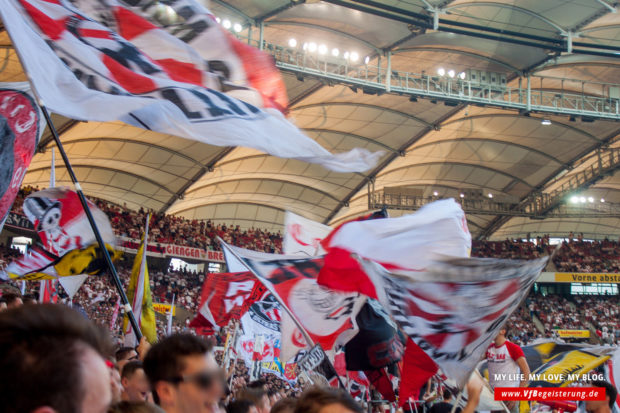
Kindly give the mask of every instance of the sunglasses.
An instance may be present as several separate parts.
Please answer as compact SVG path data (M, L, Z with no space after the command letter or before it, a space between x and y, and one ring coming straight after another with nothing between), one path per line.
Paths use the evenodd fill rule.
M183 382L190 383L195 383L199 387L203 389L209 389L214 383L218 381L223 384L226 380L225 374L221 369L216 371L205 371L192 375L187 375L175 377L168 380L167 381L174 383L179 383Z

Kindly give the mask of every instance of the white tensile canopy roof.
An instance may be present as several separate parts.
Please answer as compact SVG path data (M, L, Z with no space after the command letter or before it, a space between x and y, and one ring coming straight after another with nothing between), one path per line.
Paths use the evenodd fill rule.
M536 193L549 191L591 162L598 149L619 146L620 123L613 119L592 119L537 113L523 114L519 110L420 98L413 99L393 93L371 94L320 78L296 75L285 69L283 74L291 102L290 119L332 153L358 147L385 152L376 169L361 173L334 173L316 165L274 157L246 148L221 148L116 123L79 122L54 116L61 138L86 193L135 209L144 207L193 219L211 219L217 222L281 230L285 210L332 225L368 212L369 181L376 189L405 186L422 195L458 196L464 190L477 190L516 202ZM244 25L239 35L257 40L261 21L264 27L263 38L267 43L286 47L292 37L299 43L314 42L360 55L360 65L367 55L373 64L387 65L386 52L391 52L391 71L435 74L440 67L458 73L470 69L505 74L508 85L517 86L526 72L532 74L532 95L543 90L573 91L596 96L608 96L608 83L620 83L620 16L618 2L606 0L441 1L437 0L369 1L211 0L210 9L217 16ZM499 239L545 233L560 237L571 231L584 233L585 237L620 237L619 218L550 218L535 221L529 218L468 214L471 233ZM45 187L49 181L52 142L47 131L23 183ZM0 81L26 80L6 32L0 32L0 43L8 59L0 60ZM595 198L620 203L620 177L610 174L582 191ZM70 185L69 176L57 160L56 184ZM439 16L439 30L414 24L418 21L432 22L434 13ZM551 46L564 46L570 37L576 53L561 53ZM551 120L551 125L541 125L542 118ZM390 211L393 216L404 212Z

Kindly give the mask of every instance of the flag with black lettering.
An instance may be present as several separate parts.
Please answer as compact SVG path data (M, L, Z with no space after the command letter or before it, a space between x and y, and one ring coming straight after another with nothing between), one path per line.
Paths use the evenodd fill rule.
M75 119L95 121L120 120L137 127L196 140L218 146L246 146L280 157L297 159L320 164L331 170L343 172L363 171L371 168L382 154L357 148L345 153L332 154L285 119L282 113L269 107L285 105L281 81L274 80L274 68L269 57L236 41L217 24L213 15L194 0L170 0L165 3L135 0L3 0L0 14L15 46L19 50L25 70L40 96L52 111ZM255 87L265 91L262 95Z
M428 263L424 272L390 272L380 265L368 260L361 260L364 270L372 279L381 303L400 327L443 371L448 377L453 379L462 387L473 370L484 355L487 347L509 316L518 306L548 261L546 257L529 261L480 258L448 258Z
M0 83L0 232L13 204L44 128L43 118L35 100L31 95L30 88L27 82L18 82L14 83Z

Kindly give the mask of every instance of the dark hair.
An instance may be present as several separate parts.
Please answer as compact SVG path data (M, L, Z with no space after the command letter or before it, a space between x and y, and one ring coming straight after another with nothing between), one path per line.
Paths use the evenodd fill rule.
M116 351L115 356L116 360L119 361L125 360L128 355L133 351L137 351L132 347L121 347Z
M4 298L7 304L7 306L10 306L18 300L16 299L22 299L21 294L16 293L12 292L8 292L3 294L3 298Z
M148 352L144 360L143 365L144 370L149 380L153 393L153 397L156 403L159 403L159 398L155 388L155 384L160 381L164 381L179 376L185 367L183 358L188 356L205 354L211 352L213 347L211 343L190 334L185 333L170 335L154 345Z
M281 399L274 404L271 409L270 413L290 413L294 412L297 403L297 399L290 397L285 398Z
M226 408L226 413L248 413L251 407L255 406L255 404L249 400L245 399L237 400L230 402Z
M261 388L251 388L247 387L241 390L238 395L236 399L243 400L247 400L251 401L253 405L254 405L258 408L263 407L270 407L268 406L263 406L264 402L263 398L266 394L267 396L267 392Z
M443 394L443 399L445 400L449 400L452 396L452 392L450 390L446 389L444 389Z
M77 312L63 305L43 304L35 306L21 306L0 312L0 377L3 411L7 413L30 412L41 406L49 406L57 411L65 413L79 412L85 390L84 385L82 361L85 351L90 348L104 357L110 353L111 348L107 332L99 328Z
M267 390L267 393L268 397L271 397L279 393L278 390L276 390L272 388L271 388Z
M142 401L122 401L113 405L108 409L108 413L165 413L161 408L155 405Z
M143 364L141 361L137 360L132 360L127 363L123 366L121 374L121 378L131 378L136 371L140 369L143 369Z
M249 388L257 388L262 389L266 385L266 381L263 379L258 379L249 383L246 387Z
M592 381L591 383L593 387L600 387L605 388L606 396L609 397L609 406L613 411L613 407L617 397L617 390L614 385L606 381Z
M30 294L26 294L22 297L22 301L25 303L38 303L38 301L34 295Z
M294 413L318 413L324 406L332 404L339 404L356 413L364 413L362 408L348 393L343 390L337 389L313 387L303 392L297 402Z

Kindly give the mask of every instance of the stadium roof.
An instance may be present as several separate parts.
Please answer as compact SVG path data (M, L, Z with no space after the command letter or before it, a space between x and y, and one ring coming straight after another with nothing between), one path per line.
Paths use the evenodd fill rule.
M619 93L620 65L620 16L618 2L604 0L440 1L436 0L378 1L336 0L319 1L255 0L214 0L209 7L218 18L242 25L238 35L255 43L261 36L279 62L290 97L290 119L330 151L339 152L358 147L385 151L376 169L362 173L334 173L316 165L274 157L246 148L221 148L115 123L80 122L54 117L66 149L86 193L134 208L144 207L192 218L277 229L281 228L285 209L328 224L337 224L369 210L368 191L403 186L423 197L458 196L465 191L517 203L556 189L596 163L597 154L619 146L620 121L615 93ZM301 69L279 58L277 50L301 46L326 45L327 54L348 54L352 73L379 67L402 82L411 74L434 79L439 69L457 74L471 70L497 74L505 79L504 87L525 92L526 75L531 75L531 99L556 96L545 104L550 108L570 93L611 105L611 116L578 116L578 111L530 110L455 97L447 100L426 95L415 96L402 90L379 90L355 85L345 79ZM616 217L530 219L521 217L468 213L471 234L501 238L543 233L562 236L570 231L583 232L586 237L620 237L620 224ZM620 203L620 179L613 170L577 192L598 201ZM47 131L23 183L44 187L49 182L51 142ZM26 80L6 32L0 32L0 60L0 81ZM58 185L69 185L68 176L58 161L56 177Z

